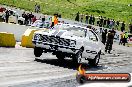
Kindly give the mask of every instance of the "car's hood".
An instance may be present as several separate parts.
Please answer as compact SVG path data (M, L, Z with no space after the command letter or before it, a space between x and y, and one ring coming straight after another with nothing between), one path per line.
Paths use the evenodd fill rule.
M84 37L80 37L75 35L71 32L66 30L52 30L48 29L46 30L41 30L34 32L37 34L41 34L51 36L51 35L54 36L67 39L75 40L82 39Z
M75 35L73 34L75 33L65 30L57 30L59 31L55 31L59 33L53 33L54 35L59 37L62 38L74 40L80 39L83 38Z
M34 33L37 34L48 35L49 36L53 34L56 30L44 29L37 31Z

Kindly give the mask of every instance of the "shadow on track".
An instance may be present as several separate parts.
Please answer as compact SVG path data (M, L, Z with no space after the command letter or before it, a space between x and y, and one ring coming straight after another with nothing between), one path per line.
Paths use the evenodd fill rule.
M72 60L68 60L66 59L62 61L60 61L57 59L42 59L44 60L40 59L35 59L35 61L48 64L61 67L75 70L78 70L78 68L80 64L75 64ZM85 63L83 63L82 66L85 70L95 71L100 70L106 69L108 67L102 66L98 65L100 66L91 66Z

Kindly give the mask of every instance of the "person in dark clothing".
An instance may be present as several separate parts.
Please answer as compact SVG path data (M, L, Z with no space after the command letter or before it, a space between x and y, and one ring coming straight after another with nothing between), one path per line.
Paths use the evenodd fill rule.
M61 14L58 14L58 17L61 18Z
M89 17L87 13L86 17L86 21L85 21L87 25L88 23Z
M115 24L118 31L119 23L120 25L119 21L116 21L116 24Z
M104 17L103 26L104 27L106 27L107 22L106 17Z
M105 29L102 33L102 42L105 46L106 41L107 29Z
M120 22L119 24L119 21L116 21L116 25L119 26Z
M101 15L100 22L100 27L104 26L103 25L103 22L104 20L102 16Z
M42 19L42 22L45 23L45 15Z
M7 24L9 19L10 14L9 10L6 10L5 15L5 20Z
M32 13L32 11L29 15L29 24L32 24L32 19L34 16Z
M97 26L99 26L100 22L100 16L97 20Z
M107 28L109 28L110 24L110 19L108 17L107 22Z
M92 24L92 20L93 18L91 14L89 21L89 24Z
M25 18L25 14L26 16L25 12L23 12L22 17Z
M125 32L125 22L123 21L121 28L122 33L124 30Z
M129 30L132 35L132 24L130 22L129 26Z
M78 21L79 23L79 11L76 15L75 21Z
M25 14L24 19L25 17L25 25L27 26L28 25L29 13Z
M95 18L93 14L92 21L93 26L95 22Z
M110 53L112 49L113 41L116 31L115 33L114 29L111 30L109 30L107 38L107 43L106 44L105 51L106 53L108 49L108 53Z

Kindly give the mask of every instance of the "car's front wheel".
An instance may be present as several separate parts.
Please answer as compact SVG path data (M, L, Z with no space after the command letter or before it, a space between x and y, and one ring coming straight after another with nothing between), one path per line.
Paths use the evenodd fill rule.
M96 55L94 59L89 59L88 62L89 60L89 65L93 66L97 66L99 62L100 57L100 53Z
M62 60L60 61L64 60L65 56L63 53L61 53L57 52L56 54L56 58L57 56L58 60Z
M73 62L76 64L81 63L82 56L82 52L83 52L81 48L73 57Z
M43 52L42 48L36 47L34 49L34 53L35 57L40 57L41 56Z

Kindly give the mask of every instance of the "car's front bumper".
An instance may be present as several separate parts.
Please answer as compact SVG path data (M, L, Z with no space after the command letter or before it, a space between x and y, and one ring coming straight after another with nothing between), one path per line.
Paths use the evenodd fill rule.
M53 52L58 51L66 53L75 54L80 50L78 49L77 49L74 47L64 46L58 45L54 45L40 42L32 41L34 45L35 44L36 47L40 47L44 49L48 49L46 50Z

